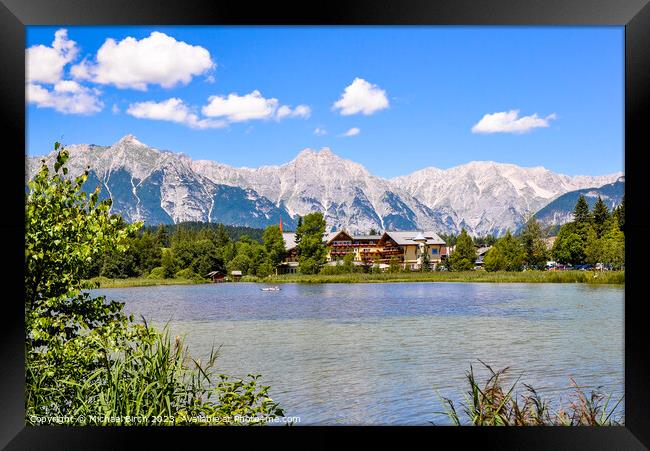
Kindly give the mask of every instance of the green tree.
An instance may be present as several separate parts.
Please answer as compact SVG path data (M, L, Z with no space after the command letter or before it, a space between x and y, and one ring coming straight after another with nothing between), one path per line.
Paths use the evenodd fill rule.
M219 249L227 245L231 241L229 236L224 225L219 223L216 229L214 240L215 244Z
M196 369L189 368L190 359L180 341L172 345L169 339L146 325L135 324L123 312L123 303L106 300L104 296L93 297L87 290L97 286L83 279L86 265L107 252L126 251L127 237L140 227L140 223L129 225L114 215L109 214L110 200L98 201L99 189L89 194L81 188L88 176L88 170L75 179L70 179L65 164L69 155L55 143L56 160L52 171L44 164L29 184L25 200L25 318L26 420L29 425L39 424L35 417L72 416L74 424L114 425L116 420L95 420L91 418L122 417L136 415L171 418L171 424L191 424L189 418L200 416L226 418L235 415L263 419L284 414L267 395L268 387L256 386L257 375L247 380L230 380L225 375L212 383L209 368L214 362L214 353L205 367L195 362Z
M294 240L297 246L299 245L302 237L302 230L303 218L302 216L298 216L297 225Z
M577 232L578 227L575 223L571 222L561 227L552 248L552 254L555 260L562 263L578 264L584 261L585 257L585 239L583 239L581 234ZM589 228L583 228L587 232Z
M525 264L530 267L540 269L544 267L547 260L548 252L544 239L544 235L541 226L534 216L525 225L519 237L523 246L524 260Z
M574 208L574 222L579 226L591 223L591 216L589 211L589 207L584 196L581 193Z
M73 180L67 177L68 169L64 166L69 157L68 150L59 150L60 144L55 143L57 154L52 175L45 163L28 185L29 189L25 199L25 315L27 411L43 415L45 411L35 412L34 399L48 398L48 394L42 390L58 390L49 399L54 402L61 401L73 396L72 385L65 385L62 381L82 381L84 376L101 365L107 355L100 343L105 340L125 340L128 319L122 312L122 304L114 301L106 301L104 296L94 297L84 290L96 287L83 279L85 265L105 254L118 249L125 251L127 237L142 224L125 225L117 218L109 214L111 200L99 201L99 187L89 195L82 188L88 177L88 170Z
M500 247L504 255L506 264L504 269L507 271L522 271L525 257L524 249L520 241L507 230L506 235L499 239L495 245Z
M279 226L272 225L266 228L264 232L263 239L264 245L271 265L274 270L283 261L286 253L284 241Z
M521 241L515 237L507 230L505 235L497 240L492 248L487 253L484 260L484 268L488 271L522 271L525 255L524 247Z
M378 231L374 228L371 228L369 232L369 235L378 235Z
M229 262L227 263L227 267L229 274L233 271L241 271L244 275L248 274L252 266L250 257L244 253L240 253L234 258Z
M162 249L161 265L163 269L164 278L173 278L175 274L179 270L175 262L171 249L167 248Z
M432 271L431 270L431 263L430 256L429 254L430 250L425 248L425 251L422 256L422 260L421 271L426 272Z
M596 203L595 203L592 215L593 225L596 235L599 239L603 235L607 228L610 216L608 208L599 195Z
M450 267L454 271L462 271L474 269L476 259L477 257L474 244L472 239L463 227L456 241L455 249L454 250L449 258Z
M305 274L317 274L326 261L326 247L322 240L325 233L326 223L323 214L319 212L315 212L306 215L303 217L300 225L296 231L297 236L300 236L300 242L297 246L299 267L301 272Z
M401 265L399 260L396 256L392 256L389 261L389 267L388 269L390 273L396 273L400 272L401 268Z
M493 272L494 271L500 271L505 270L506 266L506 260L505 256L501 250L499 246L493 246L487 253L484 258L483 263L483 268L487 271Z
M585 245L585 262L592 264L600 263L602 259L602 239L599 239L595 230L593 227L590 227L587 234L587 239Z
M616 219L620 230L624 232L625 218L625 197L623 196L621 203L621 204L616 207L613 212L613 215Z
M355 268L354 265L354 254L351 252L344 254L343 262L342 266L345 273L353 273Z
M608 223L609 227L601 239L602 255L602 263L610 265L617 269L625 264L625 244L624 233L619 229L617 221L612 220Z

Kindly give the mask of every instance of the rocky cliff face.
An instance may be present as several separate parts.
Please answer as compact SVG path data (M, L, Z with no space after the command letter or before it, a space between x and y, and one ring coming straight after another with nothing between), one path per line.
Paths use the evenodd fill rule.
M291 161L283 165L254 168L237 168L207 160L194 161L185 155L151 148L128 134L112 146L70 145L70 175L77 175L90 165L89 190L99 184L105 194L113 199L113 211L121 213L129 221L141 220L151 224L190 221L218 222L255 227L277 224L281 216L287 228L294 228L297 216L314 211L324 212L329 230L346 229L353 233L366 233L372 228L382 230L432 229L442 233L458 232L463 226L473 235L502 234L507 229L515 230L527 217L567 192L613 183L622 173L597 177L560 175L541 167L527 168L491 162L473 162L445 170L430 167L409 175L388 180L372 175L360 164L338 157L329 149L304 149ZM41 158L27 158L28 177L38 167ZM45 158L52 165L54 153Z

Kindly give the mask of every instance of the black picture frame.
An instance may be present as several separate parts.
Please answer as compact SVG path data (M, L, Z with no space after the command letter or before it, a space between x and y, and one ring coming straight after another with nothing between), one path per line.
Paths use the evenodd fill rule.
M188 427L149 429L144 428L24 426L24 304L20 301L23 292L24 238L24 173L16 168L24 168L25 130L24 66L25 25L199 25L212 24L245 25L500 25L617 25L625 27L625 166L626 188L625 377L625 426L602 428L580 427L573 428L549 427L527 428L371 428L371 435L381 439L389 432L404 432L435 445L444 437L456 446L471 443L488 448L539 449L641 450L650 448L650 362L648 350L650 328L646 323L642 260L650 226L643 210L648 201L646 170L641 160L648 147L650 87L650 7L647 0L496 0L392 1L388 0L302 3L299 8L270 2L251 4L239 1L169 0L0 0L0 108L3 145L2 185L3 213L0 219L2 237L5 287L3 299L0 350L0 445L9 449L113 449L134 445L136 437L146 435L147 446L168 445L177 440L191 447L189 439L198 435L218 446L225 434L244 441L237 446L247 446L250 435L280 434L284 438L307 432L315 434L320 442L333 428L302 427L298 428L202 428ZM347 441L352 434L369 428L339 427Z

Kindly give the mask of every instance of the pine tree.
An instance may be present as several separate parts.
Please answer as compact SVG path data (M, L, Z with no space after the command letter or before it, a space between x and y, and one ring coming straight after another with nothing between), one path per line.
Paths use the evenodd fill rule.
M613 213L618 223L619 229L624 232L625 218L625 197L623 196L622 200L620 205L616 207Z
M294 241L295 241L296 245L299 245L301 240L302 236L302 228L303 220L302 216L298 216L297 226L296 229ZM299 246L298 247L298 254L300 251Z
M214 239L215 245L220 248L226 246L230 242L230 238L228 234L224 225L222 224L218 224L215 234Z
M474 268L477 256L472 238L469 235L463 227L456 241L455 249L449 258L449 262L452 270L457 271L461 271L470 270Z
M582 225L587 224L591 222L591 217L588 204L586 201L585 197L581 194L575 206L574 211L574 222L578 225Z
M544 236L540 224L533 216L526 224L520 236L520 238L523 248L525 262L529 267L539 268L543 267L546 261L548 253L544 240Z
M610 217L609 211L606 205L599 196L597 201L594 207L592 215L594 228L597 237L600 238L606 230L607 224Z

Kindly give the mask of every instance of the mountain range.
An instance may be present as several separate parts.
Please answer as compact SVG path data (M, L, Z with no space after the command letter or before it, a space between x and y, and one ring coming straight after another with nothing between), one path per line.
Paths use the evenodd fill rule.
M599 196L601 198L610 211L615 207L621 204L625 190L625 181L624 176L620 176L615 182L607 184L597 188L590 188L573 191L563 194L538 211L535 215L536 219L545 225L550 225L563 224L573 220L573 210L580 195L584 196L591 210L593 208Z
M527 168L489 161L477 161L447 169L428 167L405 176L387 179L373 175L360 164L340 157L327 148L319 150L305 149L287 164L254 168L239 168L208 160L193 160L185 154L156 149L144 144L132 135L127 135L111 146L88 144L69 145L69 175L73 177L91 167L86 189L91 190L99 184L104 195L113 199L112 211L122 214L127 221L143 221L148 224L200 221L255 227L277 224L281 217L286 229L294 229L298 216L317 211L323 211L329 231L345 229L353 233L366 233L372 228L383 230L434 229L440 233L458 233L463 226L471 235L502 234L508 229L515 230L530 216L570 192L593 189L617 182L623 173L598 176L569 176L555 173L542 167ZM26 157L26 177L31 178L43 159L51 166L54 161L54 151L46 157Z

